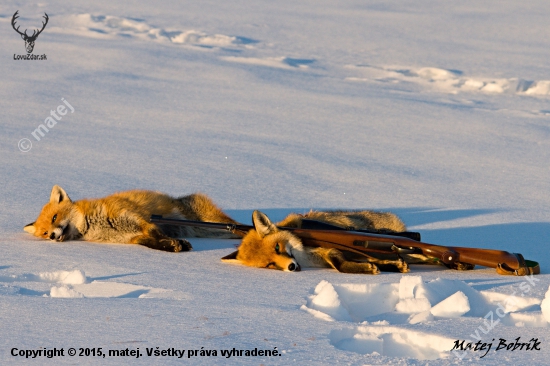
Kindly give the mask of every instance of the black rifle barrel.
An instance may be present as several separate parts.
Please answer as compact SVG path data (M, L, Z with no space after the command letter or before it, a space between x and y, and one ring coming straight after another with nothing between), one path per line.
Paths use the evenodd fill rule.
M158 224L163 224L179 226L187 226L207 228L216 229L226 230L232 232L236 231L247 232L252 229L254 229L254 227L250 225L237 224L229 223L219 223L198 221L186 220L164 218L159 215L152 215L150 221L150 222Z

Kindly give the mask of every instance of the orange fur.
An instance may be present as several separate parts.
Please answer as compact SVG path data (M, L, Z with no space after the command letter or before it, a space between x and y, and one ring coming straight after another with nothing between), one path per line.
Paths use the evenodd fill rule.
M287 271L298 271L303 267L331 267L341 272L376 274L381 272L376 264L390 267L403 273L408 272L408 266L401 258L393 259L381 259L369 257L367 262L360 262L348 260L342 252L334 248L310 247L304 246L299 238L288 231L277 227L289 227L300 228L303 218L312 219L346 227L352 226L358 229L382 229L390 231L405 231L406 227L398 217L391 213L381 213L369 211L342 211L322 212L312 211L305 215L291 214L275 226L266 215L258 211L254 211L253 216L254 229L249 231L243 238L242 242L233 258L225 258L224 261L240 263L252 267L276 269Z
M178 252L192 249L190 243L185 240L172 238L183 236L214 236L227 235L215 230L195 229L184 229L158 226L149 222L151 215L160 215L171 218L236 223L222 211L206 196L200 193L174 198L159 192L140 190L134 190L116 193L106 197L97 199L85 199L73 202L61 187L54 186L50 195L50 200L43 208L36 221L26 226L24 230L40 238L61 241L80 239L99 242L139 244L155 249Z

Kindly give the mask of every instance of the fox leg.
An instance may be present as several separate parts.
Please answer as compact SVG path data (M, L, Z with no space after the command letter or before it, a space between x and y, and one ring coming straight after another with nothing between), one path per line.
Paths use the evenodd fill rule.
M176 239L170 238L161 233L161 232L154 224L148 224L143 230L142 234L137 235L130 239L130 243L135 244L142 245L147 247L153 249L171 252L190 251L192 248L191 244L186 240L182 239Z
M323 257L324 260L332 267L336 269L340 272L347 273L379 274L380 272L376 264L365 262L355 262L346 260L343 254L339 250L335 249L326 249L322 250L318 250L317 254Z
M381 270L395 272L395 270L402 273L408 273L409 269L408 265L398 254L397 259L381 259L369 256L368 258L369 262L377 264Z
M350 261L345 258L342 252L336 249L324 249L318 248L315 253L321 256L329 265L341 272L348 273L357 273L376 274L380 273L380 269L387 271L394 271L396 270L402 273L406 273L410 270L407 264L402 258L388 260L375 258L376 257L367 256L369 262L360 262Z
M183 239L174 239L166 237L164 238L157 238L146 235L137 235L131 239L131 243L145 246L152 249L160 250L164 251L173 252L188 251L192 249L191 244L187 240Z

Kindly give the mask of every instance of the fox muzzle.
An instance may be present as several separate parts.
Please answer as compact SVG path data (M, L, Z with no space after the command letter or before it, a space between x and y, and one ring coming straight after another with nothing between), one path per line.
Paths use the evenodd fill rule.
M291 262L288 267L288 271L294 272L295 271L301 271L301 268L299 264L297 263Z

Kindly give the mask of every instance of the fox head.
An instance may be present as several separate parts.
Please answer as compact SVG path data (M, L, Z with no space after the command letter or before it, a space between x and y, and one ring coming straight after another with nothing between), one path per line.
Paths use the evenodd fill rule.
M60 187L56 185L52 189L49 202L44 206L36 221L25 226L23 230L40 238L58 241L62 241L74 239L79 236L79 232L74 225L73 220L76 213L76 209L73 203L65 191Z
M295 257L297 253L303 250L302 244L300 240L288 231L280 230L273 224L267 216L259 211L254 211L252 217L254 228L245 235L237 252L223 259L226 262L236 262L253 267L275 269L292 272L302 270Z

